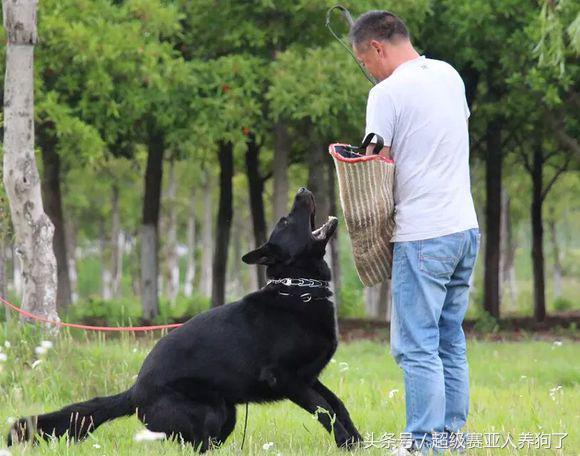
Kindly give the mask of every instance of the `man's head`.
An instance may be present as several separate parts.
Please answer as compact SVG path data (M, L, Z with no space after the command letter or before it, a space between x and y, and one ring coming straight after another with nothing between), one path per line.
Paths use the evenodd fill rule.
M355 55L362 65L379 81L388 77L402 63L418 56L410 41L410 37L407 27L401 19L391 13L384 11L375 10L362 14L355 22L351 28L349 35Z

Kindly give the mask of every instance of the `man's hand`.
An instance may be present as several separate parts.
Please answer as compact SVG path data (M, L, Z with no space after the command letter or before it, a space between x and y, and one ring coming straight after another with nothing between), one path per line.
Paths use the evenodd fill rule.
M387 158L391 159L390 151L390 147L386 146L384 146L379 153L379 155L381 155ZM374 148L376 147L376 143L372 143L367 146L366 151L366 155L373 155Z

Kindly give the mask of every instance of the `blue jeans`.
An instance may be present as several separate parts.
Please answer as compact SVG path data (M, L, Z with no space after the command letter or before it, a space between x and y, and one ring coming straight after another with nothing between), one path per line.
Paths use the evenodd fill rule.
M414 441L424 447L438 446L436 437L459 431L466 424L469 408L469 378L465 337L462 324L469 302L469 282L475 265L480 243L480 236L478 228L431 239L407 242L398 242L394 244L392 283L393 309L391 319L391 353L404 374L406 409L406 433L411 434Z

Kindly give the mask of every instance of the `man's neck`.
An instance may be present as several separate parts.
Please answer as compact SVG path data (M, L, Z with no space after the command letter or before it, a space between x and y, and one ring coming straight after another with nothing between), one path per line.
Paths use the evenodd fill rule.
M411 43L405 43L392 47L390 51L393 64L391 71L387 77L391 75L398 67L407 62L416 59L420 57L419 53L415 50Z

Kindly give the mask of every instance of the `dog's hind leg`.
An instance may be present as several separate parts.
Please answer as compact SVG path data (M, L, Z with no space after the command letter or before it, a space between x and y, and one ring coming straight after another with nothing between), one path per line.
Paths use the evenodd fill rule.
M216 444L220 445L224 442L234 429L236 422L236 409L235 405L231 404L224 404L225 420L218 435Z
M163 395L154 402L138 410L138 417L150 431L165 433L169 439L187 442L200 452L204 452L220 444L224 426L228 421L224 403L222 406L194 401L179 393Z

